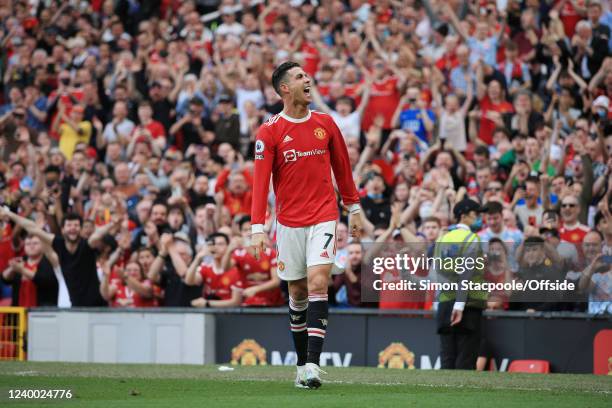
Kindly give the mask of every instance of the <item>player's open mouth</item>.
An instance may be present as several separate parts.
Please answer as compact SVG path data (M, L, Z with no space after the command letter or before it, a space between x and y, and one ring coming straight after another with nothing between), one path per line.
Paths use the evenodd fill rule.
M310 95L310 90L312 89L308 86L304 88L304 94L308 96Z

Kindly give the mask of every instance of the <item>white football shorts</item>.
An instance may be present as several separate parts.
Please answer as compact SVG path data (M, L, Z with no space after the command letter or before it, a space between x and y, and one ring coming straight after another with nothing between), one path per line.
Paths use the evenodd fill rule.
M282 280L291 281L302 279L307 276L307 268L312 266L330 264L334 263L336 248L336 221L329 221L306 227L287 227L277 222L277 256L278 262L277 271L278 275Z

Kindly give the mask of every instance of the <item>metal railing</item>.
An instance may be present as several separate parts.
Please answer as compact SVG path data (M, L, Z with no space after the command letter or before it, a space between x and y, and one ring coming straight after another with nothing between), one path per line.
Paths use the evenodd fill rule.
M0 360L7 360L22 361L26 359L26 347L25 343L27 326L27 318L26 309L22 307L0 307Z

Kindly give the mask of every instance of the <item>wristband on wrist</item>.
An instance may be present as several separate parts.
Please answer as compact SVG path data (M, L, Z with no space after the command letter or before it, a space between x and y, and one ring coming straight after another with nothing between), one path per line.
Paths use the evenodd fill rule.
M356 203L348 206L348 211L349 209L350 214L355 214L360 212L361 210L360 204Z

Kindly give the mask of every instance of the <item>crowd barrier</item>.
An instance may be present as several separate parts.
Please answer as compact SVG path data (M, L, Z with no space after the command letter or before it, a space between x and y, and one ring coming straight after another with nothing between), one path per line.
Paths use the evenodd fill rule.
M156 309L110 309L106 308L46 309L40 308L30 311L28 325L28 359L38 361L78 361L87 362L221 364L294 365L296 359L288 326L288 317L285 309L236 309L210 310L170 308ZM551 372L612 374L612 316L593 316L581 313L555 312L486 312L484 334L490 359L489 370L506 371L511 361L518 359L533 359L550 361ZM365 309L340 309L331 311L324 352L321 356L321 365L346 366L367 366L414 369L438 369L440 365L438 337L435 332L435 322L432 311L384 311Z
M27 327L26 309L21 307L0 307L0 361L13 360L22 361L26 359L26 352L25 335Z

